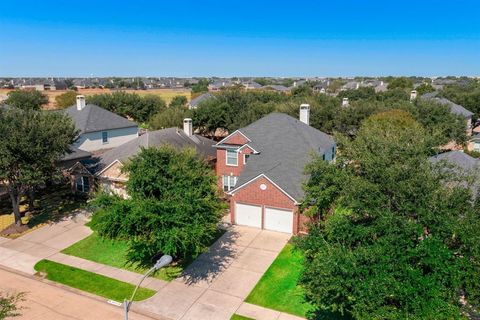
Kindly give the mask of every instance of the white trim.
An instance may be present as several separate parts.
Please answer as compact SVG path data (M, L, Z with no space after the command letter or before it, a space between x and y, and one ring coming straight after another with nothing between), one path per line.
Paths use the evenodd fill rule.
M233 195L240 189L246 186L252 182L256 180L261 177L263 177L269 181L271 183L277 188L294 202L294 205L299 205L299 204L295 199L279 186L264 174L263 173L259 175L246 182L243 184L228 192L226 193L229 195Z
M239 164L239 154L238 149L226 148L225 159L226 159L225 162L226 166L232 166L237 167ZM229 164L228 161L228 151L233 151L235 152L237 156L236 157L236 164Z
M238 149L239 151L243 149L245 147L247 147L254 151L253 153L258 154L259 152L252 147L247 143L248 144L245 144L239 148Z
M123 163L119 160L117 159L115 160L99 172L95 175L98 176L99 176L108 169L114 164L118 162L119 164L123 165Z
M226 140L232 136L236 133L238 132L239 133L244 137L246 138L248 142L251 142L251 140L238 129L236 130L232 133L217 143L216 145L220 145L222 142Z

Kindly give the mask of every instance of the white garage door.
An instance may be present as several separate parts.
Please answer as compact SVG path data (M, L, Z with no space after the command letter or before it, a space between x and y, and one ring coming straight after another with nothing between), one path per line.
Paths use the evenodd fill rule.
M293 212L288 210L283 210L270 208L266 207L265 210L265 215L264 228L270 230L288 233L293 233Z
M262 210L260 206L247 205L236 203L235 206L235 210L236 224L254 227L261 228L262 220Z

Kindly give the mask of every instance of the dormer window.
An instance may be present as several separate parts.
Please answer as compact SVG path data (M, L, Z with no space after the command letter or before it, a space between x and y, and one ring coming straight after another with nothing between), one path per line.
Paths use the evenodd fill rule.
M226 152L226 164L230 166L237 166L238 164L238 154L237 150L231 149L227 149Z

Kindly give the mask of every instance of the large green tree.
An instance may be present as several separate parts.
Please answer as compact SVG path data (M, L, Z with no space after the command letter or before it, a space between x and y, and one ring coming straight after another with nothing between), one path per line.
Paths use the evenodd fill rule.
M473 200L471 190L462 184L453 184L454 174L440 174L427 160L430 149L430 138L423 126L405 111L392 110L372 116L365 120L354 139L339 137L339 157L334 165L316 158L308 168L311 177L306 185L306 198L303 206L306 213L315 218L308 235L298 243L305 253L305 268L301 281L308 299L318 308L318 312L338 312L360 319L447 319L460 318L468 305L478 305L480 283L471 279L478 279L480 269L479 236L471 231L480 227L478 206ZM460 299L466 300L466 306L462 306Z
M177 258L183 258L201 253L216 235L218 223L222 217L223 206L217 192L216 178L210 166L191 149L177 150L167 145L159 148L144 149L124 167L129 176L127 188L130 199L121 199L115 196L101 195L97 200L99 210L94 214L93 225L103 237L126 239L129 244L128 257L130 261L146 265L151 265L151 259L159 253L169 254Z
M71 90L55 97L56 104L57 108L62 109L75 105L76 101L76 97L78 93L75 91Z
M130 117L139 122L146 122L155 114L165 109L166 108L166 104L164 100L158 96L152 94L148 94L143 96L134 93L130 93L119 91L119 92L99 94L90 96L87 97L87 102L93 104L97 105L103 108L116 113L122 116Z
M48 103L48 97L39 91L33 90L16 90L8 93L8 97L5 101L6 104L16 108L32 110L38 110L42 108L42 106Z
M71 119L61 113L44 111L26 110L11 108L7 110L0 111L0 135L2 139L0 146L0 180L5 182L12 204L16 224L21 226L21 219L19 207L20 197L36 186L46 183L51 178L55 176L56 168L55 164L69 149L70 144L74 141L77 132Z

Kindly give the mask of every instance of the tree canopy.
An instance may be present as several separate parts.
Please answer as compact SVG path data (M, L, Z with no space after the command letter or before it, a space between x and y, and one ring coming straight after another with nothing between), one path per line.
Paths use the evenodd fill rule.
M62 109L64 109L73 105L75 105L76 101L76 97L78 93L75 91L71 90L55 97L56 104L57 108Z
M222 217L223 205L218 196L214 172L205 161L199 159L193 149L177 150L167 145L159 148L144 149L124 167L129 176L127 184L128 200L110 195L101 195L96 202L99 209L93 217L93 225L103 237L127 239L129 246L128 257L131 262L137 262L144 265L151 265L153 257L160 253L169 254L177 258L183 258L201 253L215 236L217 231L217 224Z
M469 305L478 305L480 284L472 279L478 279L480 269L479 236L470 230L480 227L479 211L469 188L460 184L448 184L449 177L440 175L427 160L430 150L430 138L422 125L409 113L399 110L391 110L366 118L354 139L338 136L339 155L334 165L316 158L307 168L310 178L305 187L306 196L303 208L307 214L318 219L311 227L309 235L300 240L299 245L306 255L305 268L301 281L308 299L318 308L318 312L338 312L360 319L439 318L446 319L459 318ZM467 301L466 307L459 302L462 297Z
M16 224L21 225L21 219L19 209L19 199L31 188L46 183L50 179L55 176L56 168L55 164L63 155L69 151L69 147L76 137L77 132L71 119L61 113L44 111L26 110L13 108L6 110L0 111L0 135L2 139L0 146L0 181L5 181L12 203Z
M17 108L28 110L41 110L42 106L48 103L48 97L39 91L33 90L16 90L8 93L8 97L5 101L6 104L11 106Z
M121 91L118 92L99 94L87 96L87 103L94 104L125 117L130 117L139 122L146 122L155 114L165 109L166 108L166 104L164 100L158 96L149 94L143 96L133 93L128 93Z

